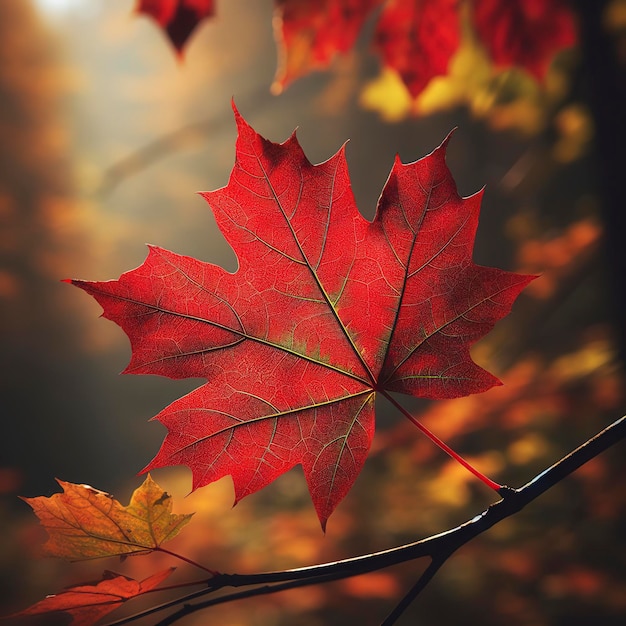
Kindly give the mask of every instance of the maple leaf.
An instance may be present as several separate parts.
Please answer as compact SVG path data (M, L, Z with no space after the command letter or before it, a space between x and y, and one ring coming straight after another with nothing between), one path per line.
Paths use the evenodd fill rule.
M562 0L491 0L473 0L473 22L482 42L489 52L496 66L502 67L521 66L538 79L543 80L555 53L562 49L573 46L576 41L576 31L573 16L567 2Z
M360 215L353 197L343 148L325 163L311 165L294 135L280 145L259 136L235 110L238 132L235 165L226 188L204 194L221 230L237 254L240 268L233 274L218 266L151 246L145 263L112 282L69 281L92 295L103 306L103 316L118 323L130 338L133 353L125 373L207 378L208 382L170 405L155 417L169 429L160 451L145 470L184 463L192 469L194 489L231 474L237 500L262 488L297 464L301 464L322 526L353 483L365 462L374 432L374 399L377 392L403 411L389 391L427 398L450 398L483 391L500 382L472 361L468 348L506 314L520 291L533 278L473 264L472 253L482 193L462 199L444 160L447 141L425 158L406 165L396 159L371 223Z
M138 0L137 12L151 16L165 31L176 51L180 54L197 25L204 19L214 15L214 0Z
M377 24L375 36L375 45L381 55L386 66L398 72L413 98L420 94L431 79L447 73L449 61L460 45L458 6L458 0L389 0L385 6Z
M171 513L172 503L171 496L161 489L148 474L142 485L134 491L129 506L123 506L108 494L86 485L79 485L58 480L64 491L49 497L42 496L24 499L33 509L49 536L44 548L48 555L76 560L81 560L112 556L137 554L159 549L160 545L176 536L191 518L191 514L177 515Z
M63 612L67 613L72 617L71 624L75 626L91 626L128 600L150 591L156 587L173 572L175 568L169 568L140 581L108 571L104 573L102 580L94 584L83 584L70 587L58 594L48 596L30 607L13 615L15 617Z
M385 0L276 0L275 38L279 49L279 63L274 83L272 88L275 93L280 93L286 85L301 76L313 70L327 68L337 53L344 53L352 48L365 21L374 8L382 4Z

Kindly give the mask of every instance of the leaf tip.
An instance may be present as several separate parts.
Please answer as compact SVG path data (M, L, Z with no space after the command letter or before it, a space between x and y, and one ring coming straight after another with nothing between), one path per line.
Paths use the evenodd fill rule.
M231 99L231 107L233 111L234 116L237 127L240 132L242 128L248 128L249 125L240 112L235 102L234 96Z
M440 148L446 149L449 142L453 135L457 132L458 128L458 126L454 126L449 132L442 142L439 147Z
M160 246L154 244L146 243L146 246L151 253L157 253L166 252L168 251Z
M68 490L70 487L71 483L68 482L61 479L57 477L56 476L54 480L58 483L57 484L63 489L64 492Z
M136 473L138 477L147 474L149 475L150 470L153 469L153 465L151 461L150 463ZM151 418L150 421L153 419L155 418Z

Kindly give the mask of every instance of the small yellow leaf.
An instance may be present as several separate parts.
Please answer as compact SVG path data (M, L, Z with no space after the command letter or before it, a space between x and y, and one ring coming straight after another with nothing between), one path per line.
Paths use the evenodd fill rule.
M108 494L86 485L79 485L58 480L64 491L49 497L23 498L32 508L49 535L44 548L48 555L75 560L84 560L103 557L143 553L157 549L164 542L176 536L181 529L191 519L191 514L179 515L172 514L172 498L148 476L145 481L134 493L128 506L123 506Z

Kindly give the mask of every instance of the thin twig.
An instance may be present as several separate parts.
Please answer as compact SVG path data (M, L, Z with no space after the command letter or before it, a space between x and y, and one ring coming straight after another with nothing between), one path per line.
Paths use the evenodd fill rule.
M441 556L432 560L428 567L424 571L416 583L389 614L381 624L381 626L393 626L405 611L432 579L439 569L446 561L448 556Z
M304 579L296 580L287 582L256 587L243 591L225 595L191 605L187 605L156 623L155 626L169 626L184 617L190 614L216 605L257 596L272 594L296 588L315 585L338 580L346 577L340 573L336 573Z
M135 614L108 623L104 626L120 626L162 611L179 606L196 598L204 596L215 590L204 588L199 590L149 608ZM151 591L158 591L166 589L164 588L161 589L157 588Z
M161 135L108 167L103 173L102 178L95 191L96 195L103 196L109 193L124 180L133 176L158 161L196 145L200 139L207 141L214 133L223 131L226 126L226 112L185 125L169 133ZM243 108L253 108L257 113L271 103L264 97L267 93L267 88L260 88L236 100L244 102Z

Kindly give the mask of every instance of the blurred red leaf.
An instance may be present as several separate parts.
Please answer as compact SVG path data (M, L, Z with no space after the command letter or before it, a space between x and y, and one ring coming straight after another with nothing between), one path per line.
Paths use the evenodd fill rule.
M353 47L366 20L378 7L382 7L376 26L374 44L385 65L399 74L413 98L418 96L433 77L447 74L449 61L460 45L459 0L275 0L275 37L279 51L279 62L273 89L277 94L295 79L312 71L327 68L337 54L345 53ZM470 4L474 27L497 67L521 66L539 79L543 79L554 54L576 43L576 32L573 15L565 0L472 0ZM150 15L164 28L177 51L181 51L190 35L201 20L214 14L214 0L138 0L138 12Z
M573 46L577 40L574 19L568 2L564 0L473 0L473 22L480 39L487 49L496 66L503 67L520 66L541 81L544 78L555 53L562 49Z
M110 572L105 572L101 581L95 584L84 584L71 587L58 594L48 596L30 607L13 615L15 617L63 612L68 613L72 618L70 623L74 626L91 626L128 600L145 593L155 588L173 572L175 568L170 568L153 575L140 582L128 577Z
M186 43L198 24L204 19L214 15L214 0L138 0L137 12L151 16L164 30L177 52L181 53Z
M377 6L384 5L376 27L375 46L382 56L384 64L398 72L413 96L419 94L432 77L446 73L449 59L459 46L459 21L456 0L368 0L361 2L354 0L277 0L277 13L279 17L276 30L281 59L275 85L278 91L296 78L312 70L326 68L337 53L344 53L352 47L366 19Z
M375 44L386 66L398 72L413 98L419 95L433 77L446 74L450 58L457 50L460 40L459 29L458 0L388 0L378 21L375 37Z
M500 382L472 361L468 348L509 311L513 301L532 277L474 265L472 255L482 192L463 200L445 163L446 141L429 156L405 166L397 159L382 193L373 223L362 218L354 202L343 148L323 164L310 165L294 134L280 146L261 137L236 113L239 134L236 147L236 162L227 187L204 194L222 231L239 256L239 270L231 275L220 267L151 246L145 263L112 282L70 281L92 295L102 305L105 317L118 323L130 338L133 354L126 373L166 375L173 378L202 377L210 381L169 406L155 417L169 429L162 448L147 469L183 463L192 469L194 489L231 474L237 500L264 487L292 467L301 463L322 526L355 481L367 457L374 431L374 399L376 392L390 399L389 391L430 398L452 398L483 391Z
M108 494L88 486L58 481L65 491L48 497L23 498L33 509L49 536L44 548L48 555L75 560L81 560L112 556L137 554L157 549L162 543L175 537L192 516L171 514L172 498L148 476L145 481L134 493L128 506L123 506Z

